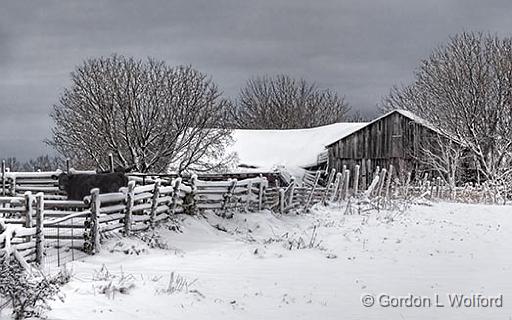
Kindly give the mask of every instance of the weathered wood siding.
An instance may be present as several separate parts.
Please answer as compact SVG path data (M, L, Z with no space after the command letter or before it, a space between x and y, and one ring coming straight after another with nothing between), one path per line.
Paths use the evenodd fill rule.
M422 140L431 135L432 130L397 112L395 112L370 124L363 128L329 146L329 167L341 171L344 165L349 169L353 168L357 164L361 164L362 160L370 160L371 164L371 168L365 168L373 172L377 166L384 167L388 167L391 163L398 171L414 169L416 165L416 161L414 161L414 156L418 154L418 146Z

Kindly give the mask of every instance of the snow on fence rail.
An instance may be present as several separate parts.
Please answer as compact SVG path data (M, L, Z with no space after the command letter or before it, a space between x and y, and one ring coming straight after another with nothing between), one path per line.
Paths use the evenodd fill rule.
M495 202L498 197L490 186L467 185L451 189L437 178L432 180L427 177L413 183L409 173L404 181L399 181L391 166L387 169L378 169L372 174L368 173L368 186L357 165L352 171L345 168L340 173L332 169L327 175L321 172L307 173L306 183L299 183L292 178L287 186L269 188L266 178L262 177L239 180L211 181L199 180L196 175L185 182L179 177L167 179L147 179L148 185L137 185L137 179L132 179L127 186L114 193L100 194L98 189L93 189L90 196L81 201L64 200L59 198L50 198L43 191L32 196L31 190L20 193L24 186L36 187L48 182L47 178L60 172L44 172L3 175L3 184L7 184L9 191L13 185L15 190L8 196L0 196L0 259L13 256L24 265L31 263L41 264L45 255L47 260L56 251L58 264L64 260L60 248L72 249L70 260L74 260L73 250L78 250L82 253L93 254L101 250L101 241L114 233L126 236L152 228L160 222L180 213L193 213L203 210L215 210L222 214L234 209L243 211L268 209L283 214L293 211L308 211L314 204L341 201L371 204L372 207L385 207L392 198L408 199L412 197L429 198L446 198L454 200L478 201L491 200ZM56 190L48 189L50 193Z
M41 220L43 211L41 208L39 198L43 198L41 194L35 197L28 191L24 197L0 197L0 202L8 207L0 207L0 214L7 217L0 217L0 259L4 259L13 257L23 266L29 270L29 263L35 262L39 264L43 256Z
M4 196L8 195L13 196L20 195L27 191L30 191L34 193L40 192L44 192L45 197L57 199L66 199L60 190L59 190L57 177L63 172L59 170L43 172L7 172L2 169L1 178L2 182L1 187L1 194Z

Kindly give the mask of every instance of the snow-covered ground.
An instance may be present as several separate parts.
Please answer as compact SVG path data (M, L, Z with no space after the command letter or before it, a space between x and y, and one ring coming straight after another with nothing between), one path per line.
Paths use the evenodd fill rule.
M133 239L111 239L100 254L72 264L73 280L64 287L66 301L52 303L53 310L49 314L50 319L341 319L510 319L512 312L512 209L508 207L438 203L431 206L415 206L391 220L388 212L373 213L368 216L344 216L341 207L317 208L310 214L277 216L268 212L237 214L231 219L222 219L212 214L201 217L184 216L179 218L180 232L172 231L172 223L158 230L160 241L168 243L169 249L150 249L144 241ZM449 308L449 294L480 294L486 296L503 295L503 306L490 308L476 307ZM410 294L432 300L434 305L430 307L378 307L380 296L384 305L387 297L406 297ZM178 292L170 293L169 284L171 273L183 278L181 292L176 281L173 286ZM374 307L364 307L361 298L368 293L376 298ZM446 307L435 307L435 294ZM116 292L120 288L127 288L125 293Z

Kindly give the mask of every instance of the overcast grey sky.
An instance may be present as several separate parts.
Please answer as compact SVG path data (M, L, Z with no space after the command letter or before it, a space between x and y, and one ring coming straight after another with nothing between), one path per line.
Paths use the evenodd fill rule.
M280 0L258 1L226 0L140 1L118 0L104 1L78 0L46 1L0 0L0 159L12 155L25 159L50 151L41 141L50 134L51 121L48 116L49 110L64 88L70 84L69 73L85 58L116 53L143 58L149 56L165 60L171 65L190 64L213 77L226 95L233 97L248 78L255 75L285 73L315 81L322 87L329 87L345 95L352 108L368 115L376 115L376 105L394 84L408 83L420 59L425 58L434 47L446 41L450 35L462 31L488 31L509 37L512 30L512 1L386 0L371 1L355 0Z

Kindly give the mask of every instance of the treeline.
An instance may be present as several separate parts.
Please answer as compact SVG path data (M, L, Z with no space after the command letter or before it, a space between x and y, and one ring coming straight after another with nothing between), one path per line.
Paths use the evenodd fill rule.
M15 172L22 172L45 171L54 171L58 169L64 169L65 161L61 158L57 156L42 155L35 158L24 161L20 161L15 157L9 157L4 159L6 168L10 171Z
M50 115L54 122L51 139L45 141L64 157L71 159L74 167L106 169L108 165L106 154L111 153L116 164L123 167L134 167L140 172L187 171L224 170L237 156L225 153L225 147L231 143L231 132L232 128L285 129L314 127L348 120L347 115L350 108L342 95L331 89L321 88L316 84L302 79L295 79L288 75L264 76L251 79L241 91L238 99L232 100L224 97L215 82L207 75L190 66L170 66L165 62L150 58L143 60L117 55L87 59L71 73L71 86L65 89Z
M265 75L249 79L234 99L226 98L211 77L190 66L169 66L166 62L150 58L143 60L117 55L87 59L71 73L71 85L63 91L50 116L53 120L52 137L46 142L55 148L63 158L70 158L74 167L108 169L107 153L112 153L116 165L127 167L134 166L137 171L143 172L225 170L237 155L226 154L226 146L232 143L231 132L233 128L273 129L309 128L343 121L366 120L358 114L349 117L350 106L342 94L331 88L321 88L316 83L294 78L288 75ZM453 181L461 164L469 156L483 180L512 183L512 41L510 37L501 38L490 34L465 32L454 36L445 44L435 48L430 56L423 60L415 71L412 83L393 88L380 103L381 110L407 109L428 120L450 137L454 147L439 143L445 155L432 154L430 164L439 174L452 176Z

